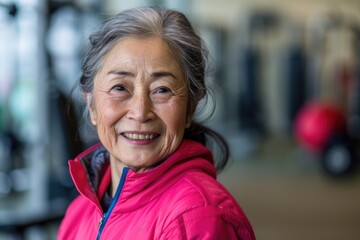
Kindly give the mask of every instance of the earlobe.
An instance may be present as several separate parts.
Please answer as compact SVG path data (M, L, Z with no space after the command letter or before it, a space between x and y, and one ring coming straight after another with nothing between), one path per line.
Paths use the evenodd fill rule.
M91 94L89 93L90 94L86 94L86 98L87 106L88 109L91 122L95 127L97 123L96 115L96 112L93 105L93 98Z

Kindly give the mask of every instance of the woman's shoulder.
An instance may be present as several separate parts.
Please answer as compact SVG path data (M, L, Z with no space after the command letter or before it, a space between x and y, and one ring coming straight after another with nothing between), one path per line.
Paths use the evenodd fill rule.
M179 177L178 179L163 197L168 198L166 202L177 206L178 214L184 213L193 209L198 209L198 213L200 213L202 209L207 209L213 207L221 211L227 212L231 212L235 214L242 214L242 210L236 201L223 185L211 176L201 171L188 171L188 172Z
M167 202L168 209L172 209L169 219L171 219L166 226L163 233L168 237L172 236L184 231L189 234L189 238L198 234L208 233L212 236L218 236L215 234L224 234L229 234L227 239L237 239L240 235L242 239L254 239L251 225L245 214L237 202L221 183L205 173L193 171L195 172L189 172L183 175L172 188L172 191L168 193L170 197Z
M178 187L187 189L187 192L192 192L192 198L194 195L198 195L204 205L218 205L220 200L222 202L226 199L230 199L228 200L234 201L231 195L228 191L218 180L204 172L200 171L189 171L183 175L177 183Z

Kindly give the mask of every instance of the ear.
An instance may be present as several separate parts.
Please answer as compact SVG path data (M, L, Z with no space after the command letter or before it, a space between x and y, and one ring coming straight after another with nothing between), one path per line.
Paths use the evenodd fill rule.
M97 116L96 111L94 105L93 97L91 93L86 93L85 96L87 104L87 108L88 108L91 122L95 127L97 124Z

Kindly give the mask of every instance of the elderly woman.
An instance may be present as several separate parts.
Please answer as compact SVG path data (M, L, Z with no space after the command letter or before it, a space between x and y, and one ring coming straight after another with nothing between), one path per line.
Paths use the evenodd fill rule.
M71 175L80 194L69 207L60 227L57 239L255 239L251 225L244 213L230 194L216 179L216 166L219 170L225 166L228 156L226 143L217 133L193 121L193 116L199 101L207 95L207 89L204 82L206 67L206 50L203 43L185 16L177 11L148 7L125 10L105 23L100 30L90 37L90 47L83 62L80 84L92 125L96 128L100 143L88 149L69 163ZM224 151L215 164L211 152L204 144L210 141Z

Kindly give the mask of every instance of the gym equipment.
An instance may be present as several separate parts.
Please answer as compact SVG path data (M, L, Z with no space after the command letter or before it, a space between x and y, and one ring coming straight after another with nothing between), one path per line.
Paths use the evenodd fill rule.
M319 158L321 166L325 173L332 177L346 176L355 171L360 155L356 152L359 142L359 96L360 76L358 71L360 64L359 56L360 44L359 23L349 17L336 12L315 13L308 18L306 30L307 63L306 67L307 79L307 98L309 103L303 106L296 116L294 127L295 136L300 144Z
M242 46L239 53L240 64L239 73L240 71L239 113L240 126L242 130L250 130L259 133L267 133L274 136L287 134L290 132L291 126L297 112L304 102L305 96L305 79L304 69L305 63L304 54L300 38L302 31L296 22L284 18L284 16L275 11L267 10L253 12L245 19L245 23L241 30Z
M312 102L305 105L299 112L295 120L295 133L296 137L300 143L313 152L318 153L322 151L330 138L334 132L342 133L346 133L346 119L341 109L335 106L328 104L316 102Z
M319 157L322 168L329 176L335 177L346 176L355 171L358 160L358 157L356 151L356 146L357 142L347 135L346 117L342 110L338 107L334 105L316 102L306 104L299 112L295 121L295 135L300 144Z
M345 134L334 133L329 139L321 153L320 161L323 169L328 175L335 177L346 176L355 171L357 163L358 163L355 149L356 145L356 142Z

